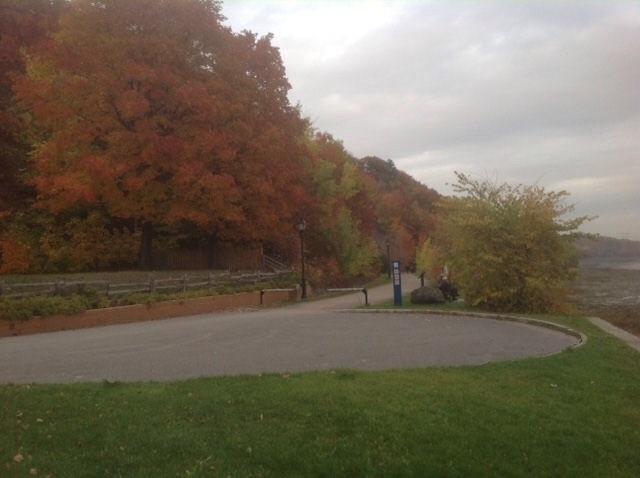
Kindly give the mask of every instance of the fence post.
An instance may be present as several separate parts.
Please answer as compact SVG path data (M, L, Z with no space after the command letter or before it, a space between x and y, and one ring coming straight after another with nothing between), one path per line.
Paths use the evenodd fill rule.
M265 292L264 290L260 290L260 305L263 305L263 297Z
M368 292L366 287L365 286L362 290L363 294L364 292L365 302L365 306L367 306L369 305L368 298Z

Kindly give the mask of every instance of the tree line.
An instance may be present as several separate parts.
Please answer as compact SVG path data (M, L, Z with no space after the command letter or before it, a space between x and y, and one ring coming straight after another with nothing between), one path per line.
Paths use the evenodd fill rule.
M0 273L95 270L130 267L153 268L155 255L175 248L212 247L219 241L240 244L262 243L266 250L293 261L298 253L296 224L304 219L312 279L319 283L338 283L379 273L385 266L385 242L406 265L414 261L416 246L430 235L435 224L434 207L440 195L397 169L393 163L376 157L355 158L330 134L317 131L288 98L289 84L281 57L270 35L260 36L248 31L235 32L225 25L219 1L207 0L0 0L0 159Z

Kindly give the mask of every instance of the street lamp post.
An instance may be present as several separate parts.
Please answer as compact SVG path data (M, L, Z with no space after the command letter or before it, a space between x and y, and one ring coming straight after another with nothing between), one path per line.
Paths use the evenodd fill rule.
M391 277L391 271L390 252L390 244L388 238L386 241L387 266L387 271L389 280Z
M307 297L306 285L305 270L305 264L304 241L304 232L306 228L306 224L304 218L297 226L300 235L301 255L301 299L306 299Z

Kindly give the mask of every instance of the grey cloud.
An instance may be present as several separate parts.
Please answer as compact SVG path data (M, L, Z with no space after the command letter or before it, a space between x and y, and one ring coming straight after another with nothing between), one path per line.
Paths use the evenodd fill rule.
M498 175L501 179L571 187L580 213L597 213L602 217L589 227L603 233L640 239L640 197L634 184L640 184L640 4L627 2L464 2L402 3L403 10L344 46L340 54L326 58L311 53L324 40L298 37L296 31L284 29L280 38L278 30L288 9L278 2L266 6L244 26L266 34L265 28L275 34L275 42L281 47L293 89L292 100L301 102L304 111L318 127L344 140L345 146L357 156L372 154L396 160L399 166L427 184L448 193L445 182L453 180L453 169ZM304 4L295 4L294 15L304 14Z
M508 23L503 16L491 15L484 8L452 29L451 25L460 22L454 14L447 20L430 17L427 7L423 7L407 16L385 31L371 33L332 65L318 65L318 69L305 69L296 91L307 110L316 114L318 125L337 132L345 130L344 139L356 152L390 150L391 156L411 154L424 149L463 142L476 142L534 130L587 128L611 121L622 121L638 113L640 90L634 83L640 75L640 57L636 46L640 44L640 31L626 26L617 28L615 21L606 19L586 25L581 30L521 25L522 17ZM365 136L367 129L379 140L373 142ZM343 106L329 101L332 97L342 99Z

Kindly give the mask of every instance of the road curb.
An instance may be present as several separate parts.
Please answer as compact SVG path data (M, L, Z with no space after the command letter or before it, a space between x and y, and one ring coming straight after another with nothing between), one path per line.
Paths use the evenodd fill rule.
M588 338L585 334L569 327L545 320L504 314L457 311L452 310L446 311L435 309L400 309L396 310L392 309L343 309L338 312L359 313L389 313L439 315L445 315L472 318L479 318L509 321L547 328L566 334L578 339L578 342L568 347L570 349L575 349L582 346L587 342Z

